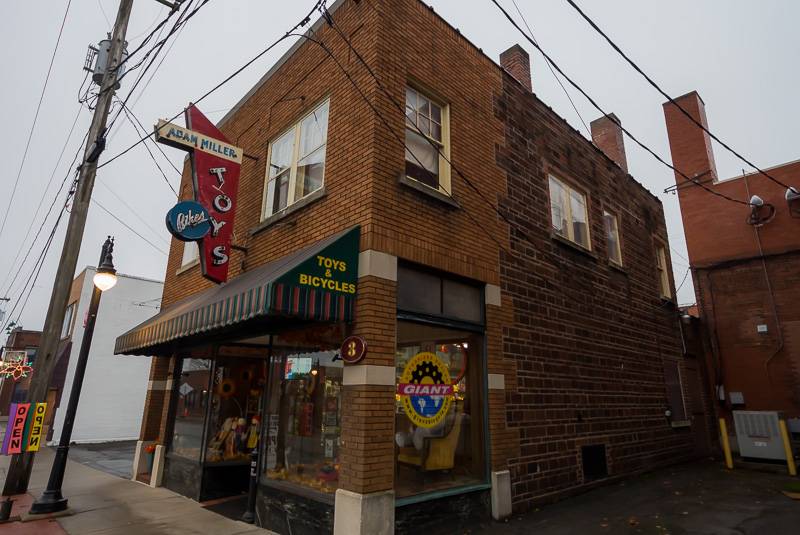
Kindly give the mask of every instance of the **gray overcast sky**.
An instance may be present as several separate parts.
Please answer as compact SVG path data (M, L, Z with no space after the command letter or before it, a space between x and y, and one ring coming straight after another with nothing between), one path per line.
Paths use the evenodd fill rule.
M763 168L798 158L796 127L800 120L797 97L800 75L795 67L799 51L796 24L800 17L800 3L792 0L676 0L664 2L578 0L580 5L648 72L673 96L697 89L705 100L711 130ZM159 117L171 117L287 30L315 3L311 0L288 2L247 0L212 0L186 25L151 84L129 102L136 115L149 128ZM83 111L60 164L57 159L78 108L76 96L84 74L81 69L88 44L104 37L114 19L118 0L73 0L28 156L0 243L0 280L10 274L0 293L20 268L11 265L41 199L43 208L32 229L35 233L89 125L90 113ZM607 110L615 112L626 126L665 158L670 158L660 96L633 72L563 0L516 0L538 39L547 52ZM0 88L4 127L0 144L4 168L0 184L0 211L8 202L67 0L27 1L5 2L0 31L6 44L0 51L0 65L6 74ZM142 146L99 171L94 198L163 250L168 250L168 235L162 220L175 199ZM534 92L579 130L586 131L543 61L488 0L433 0L434 9L493 58L517 41L532 53ZM167 258L93 204L77 269L96 264L105 234L116 235L115 265L121 272L162 280ZM626 139L630 172L665 203L676 283L680 284L688 265L677 198L661 192L674 182L672 173ZM263 74L292 43L288 40L202 103L201 108L213 120L219 119ZM41 329L67 224L63 221L20 322L25 328ZM136 0L128 33L131 51L167 10L153 0ZM138 136L122 116L112 132L103 160L131 144ZM716 159L721 178L741 173L742 163L716 146ZM11 291L10 311L46 238L44 231ZM599 115L589 103L569 89L587 124ZM690 279L679 292L680 303L695 301ZM177 186L180 176L156 154L172 185ZM173 163L179 167L184 153L164 148ZM133 76L124 81L119 95L127 95ZM510 0L501 1L517 18ZM45 189L55 167L55 177L49 189ZM136 211L136 216L110 190Z

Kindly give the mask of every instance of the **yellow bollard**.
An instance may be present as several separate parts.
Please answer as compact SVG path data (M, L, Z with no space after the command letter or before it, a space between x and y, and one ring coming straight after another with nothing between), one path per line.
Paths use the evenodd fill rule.
M725 457L725 461L727 469L733 469L733 462L729 442L727 430L726 422L724 418L720 418L719 423L721 436L723 449Z
M790 475L795 476L797 475L796 467L792 453L790 441L785 421L781 419L779 422L779 427L783 443L785 454L786 455L788 468Z

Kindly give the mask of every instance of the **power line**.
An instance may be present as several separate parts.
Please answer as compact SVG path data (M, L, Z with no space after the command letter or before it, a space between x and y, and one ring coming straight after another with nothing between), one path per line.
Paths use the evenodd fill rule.
M117 79L118 83L128 74L137 68L149 59L150 60L144 68L139 72L138 76L127 95L122 101L124 106L133 94L136 88L153 64L169 38L176 33L177 29L187 22L204 6L210 1L204 0L193 11L189 12L191 5L194 0L189 0L185 9L178 18L175 23L166 36L155 44L144 56L139 62ZM121 110L119 110L106 126L109 131L121 114ZM174 9L170 14L170 17L175 11Z
M289 37L295 35L294 31L308 24L313 13L317 10L318 6L324 3L323 0L318 0L306 17L296 24L282 36L265 48L223 80L198 98L193 101L195 105L199 103L239 74L252 64L270 51L276 46ZM135 147L145 141L151 135L148 134L135 142L124 150L98 165L98 169L110 163L128 153ZM174 120L184 112L182 111L172 116L168 121Z
M146 29L134 36L127 39L129 42L133 41L137 39L146 33L157 23L163 12L164 8L165 7L161 7L158 13L154 19L152 23L147 26Z
M578 110L571 96L566 89L566 88L548 60L546 60L547 66L568 99L571 105L587 132L591 139L591 130ZM516 0L511 0L517 12L521 18L532 39L536 42L533 32L524 15L517 4Z
M686 271L680 284L677 288L676 291L676 300L677 298L677 294L681 289L686 281L691 270L691 267L687 267Z
M168 178L163 170L157 161L154 155L146 142L143 145L150 157L154 164L160 172L165 182L170 189L175 195L177 197L179 196L177 192L170 182ZM130 114L127 108L123 102L122 109L136 132L139 136L139 130L136 124Z
M687 262L690 262L690 260L685 256L678 251L672 246L670 246L671 249L674 253Z
M181 25L173 40L172 40L164 53L153 71L151 72L150 76L131 105L127 107L130 110L136 105L152 81L155 75L158 71L180 36L186 25Z
M98 201L94 198L92 198L91 201L126 228L165 256L168 256L168 253L156 245L133 228L105 207Z
M5 295L9 293L17 279L29 257L31 252L49 217L58 199L58 197L66 184L68 178L72 171L72 167L81 151L82 145L78 150L63 179L60 187L52 201L45 216L32 241L28 250L23 258L18 269L14 271L14 275L6 290ZM77 179L73 179L73 185L70 189L67 199L73 194L74 186ZM74 172L77 178L80 167L79 165ZM84 143L88 135L88 131L83 139Z
M13 202L28 153L39 115L43 100L48 84L54 62L59 46L65 24L72 0L68 0L55 45L50 61L31 127L29 132L22 158L10 197L0 225L0 237L5 228L8 216Z
M102 5L102 1L101 0L97 0L98 6L100 9L101 13L107 24L110 29L113 25L110 20Z
M167 246L170 244L164 239L159 231L154 228L132 207L119 195L102 181L96 182L103 187L117 199L124 206L146 227Z
M627 55L620 48L592 19L587 16L573 0L565 0L572 6L612 47L619 54L654 88L673 105L677 107L690 121L700 128L714 140L739 159L772 181L787 189L791 187L764 171L720 139L704 125L698 121L684 108L679 104L668 94Z
M137 133L139 136L139 128L147 137L147 130L139 119L129 107L122 105L125 112ZM159 151L167 162L175 171L180 176L182 176L182 171L175 166L163 150L160 144L153 140L148 135L148 138ZM177 194L168 181L168 184L173 191ZM147 143L145 143L145 147L147 147Z
M75 192L75 186L78 179L74 179L58 217L55 222L49 236L32 269L15 302L14 306L8 316L8 321L3 325L2 330L5 330L18 306L23 295L28 287L31 282L28 294L17 317L17 324L27 303L33 288L41 270L57 229L64 214L67 210L67 206L71 197Z
M384 116L369 99L350 74L333 54L331 50L322 42L307 35L294 34L316 44L325 51L356 90L375 115L379 118L383 125L392 136L405 147L405 148L424 170L424 165L392 127ZM514 256L499 240L481 224L465 206L461 206L464 212L475 225L479 228L502 250L510 256ZM323 15L330 25L338 31L329 12L323 6ZM479 190L475 191L504 219L513 226L511 222L488 201ZM358 52L351 46L346 38L342 37L354 53L359 56ZM452 193L442 186L445 194L453 200ZM437 146L433 145L442 157L449 161ZM471 185L470 181L465 177L451 164L454 169ZM375 78L378 84L381 85L380 81ZM371 71L367 64L367 69Z
M166 18L163 19L142 41L138 46L125 57L122 58L117 66L112 70L110 72L116 73L122 65L129 61L151 40L154 35L158 32L160 37L160 31L178 10L180 6L176 3L176 7L169 12ZM126 69L126 71L122 76L118 77L117 82L123 78L127 73L135 69L136 67L130 69Z
M507 19L531 45L535 47L572 86L577 90L602 114L614 122L626 136L642 148L661 163L689 181L695 184L711 194L735 203L747 206L751 206L750 202L736 199L710 188L695 178L690 177L669 163L637 138L617 120L607 114L600 106L583 88L570 78L546 52L535 42L528 36L511 16L497 0L491 0Z
M438 155L444 159L456 173L500 218L508 224L510 228L517 231L527 242L536 247L535 241L528 236L527 232L509 219L498 207L494 205L476 185L460 170L442 150L442 149L426 136L417 125L413 124L414 129L436 150ZM346 44L350 50L364 67L381 90L401 113L405 114L405 107L387 89L363 57L355 48L349 39L335 23L330 13L323 7L323 15L331 26ZM384 124L419 164L424 168L420 161L393 130L389 124L366 97L362 95L373 110L382 120ZM515 256L495 239L483 226L479 226L496 244L510 256ZM447 192L451 198L451 194ZM475 221L473 217L469 217Z
M70 129L66 140L62 148L57 161L41 196L39 202L22 241L6 275L0 287L4 287L11 273L15 271L14 268L34 225L47 193L49 190L70 140L78 120L82 111L82 106L80 106ZM70 170L77 159L80 149L69 166ZM62 188L64 183L69 175L69 171L62 182ZM60 188L56 195L56 199L61 190Z

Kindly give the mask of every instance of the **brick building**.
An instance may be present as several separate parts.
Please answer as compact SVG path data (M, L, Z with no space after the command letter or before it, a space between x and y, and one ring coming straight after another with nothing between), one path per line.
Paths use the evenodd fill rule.
M418 0L340 0L309 31L315 42L300 40L217 125L232 144L244 148L229 283L218 287L201 278L194 245L172 241L160 314L117 339L117 353L154 355L139 448L157 443L153 473L138 476L202 500L245 490L251 433L260 434L259 518L271 529L296 533L404 533L424 528L453 529L472 515L498 518L617 478L708 451L707 398L701 389L703 368L683 355L663 212L660 202L626 173L620 133L608 117L595 122L596 147L532 94L529 57L519 45L504 52L500 66ZM341 341L352 334L366 341L366 355L358 364L342 363ZM302 289L304 273L326 267L330 291ZM192 196L188 165L182 186L183 199Z
M718 176L709 135L694 124L673 104L665 103L664 109L673 161L676 168L713 190L738 200L749 201L755 194L764 201L764 207L755 209L713 195L676 174L677 186L700 318L707 340L712 388L719 403L719 413L730 419L731 410L783 411L793 432L800 433L800 302L800 196L757 172L722 179ZM800 188L800 160L768 168L764 171L787 185ZM696 91L675 99L698 122L708 128L704 102Z
M63 391L71 344L70 340L65 337L61 342L58 349L59 355L59 361L51 377L46 400L48 404L44 432L45 437L50 441L53 433L52 425L56 408L59 406ZM27 358L35 374L37 352L41 338L41 331L27 330L19 326L10 331L3 349L5 358L8 351L16 352L23 351L27 354ZM0 379L0 419L7 420L10 403L20 403L25 401L31 379L32 373L27 376L16 381L10 377Z

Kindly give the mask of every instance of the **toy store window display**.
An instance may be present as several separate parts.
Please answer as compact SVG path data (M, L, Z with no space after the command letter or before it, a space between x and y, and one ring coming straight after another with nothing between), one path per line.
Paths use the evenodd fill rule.
M396 395L395 439L396 461L395 491L398 498L485 482L483 418L483 336L478 333L406 321L398 321L398 345L396 355L397 388Z
M177 389L177 402L173 432L170 448L172 453L183 458L199 461L201 456L203 432L209 394L212 361L207 359L199 359L185 358L182 363L182 369Z
M331 496L338 487L343 365L338 356L338 351L332 347L312 347L302 348L273 346L273 353L267 413L265 417L265 483L293 484Z
M266 384L266 360L234 358L218 358L213 371L211 403L208 426L208 434L204 461L208 464L220 463L245 464L249 462L249 453L257 446L261 417L260 411L262 398Z

